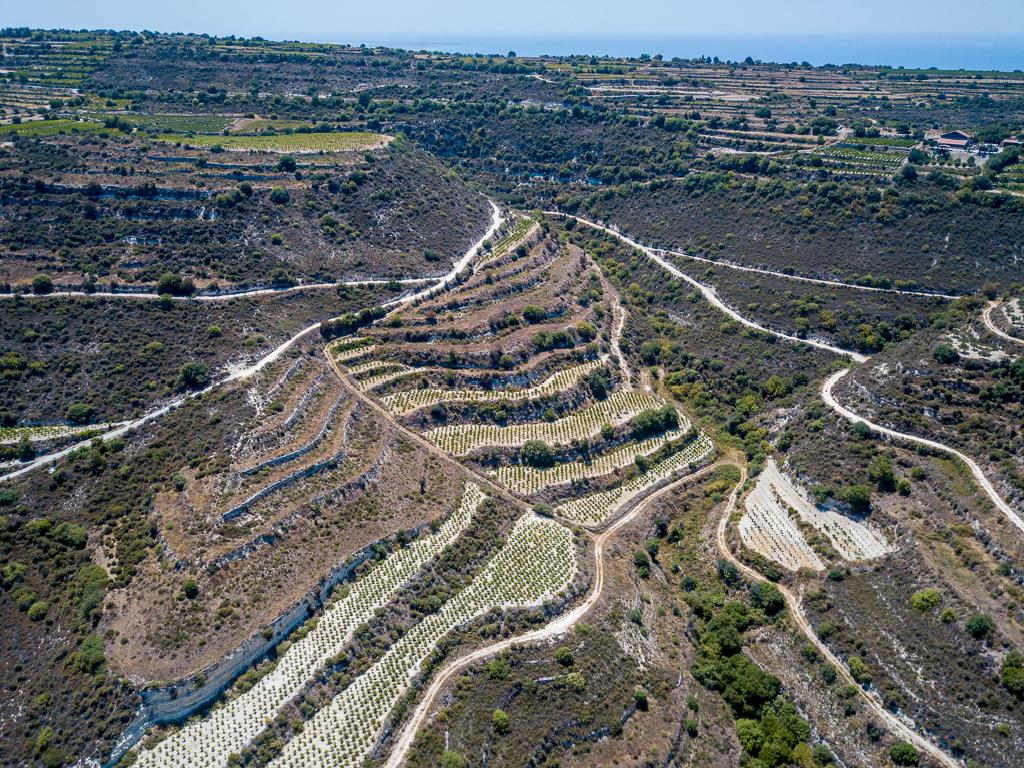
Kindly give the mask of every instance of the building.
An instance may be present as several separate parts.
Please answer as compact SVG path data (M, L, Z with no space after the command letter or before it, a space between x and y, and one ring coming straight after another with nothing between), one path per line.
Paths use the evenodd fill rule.
M933 139L938 146L942 148L953 149L966 149L973 140L973 135L964 131L958 130L952 131L940 134Z
M1022 142L1020 138L1014 137L1009 137L1001 141L1000 146L1004 148L1017 147L1021 146Z

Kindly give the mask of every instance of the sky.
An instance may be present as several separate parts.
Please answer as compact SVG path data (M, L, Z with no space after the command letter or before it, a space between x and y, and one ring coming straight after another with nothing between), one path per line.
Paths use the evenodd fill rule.
M6 3L0 25L41 27L139 29L264 36L271 39L357 40L374 38L499 37L598 35L748 34L831 35L863 34L909 35L1024 35L1022 0L997 0L967 5L961 0L861 0L848 4L810 0L593 0L520 0L498 3L481 0L389 0L383 3L360 0L174 0L170 2L143 2L133 0L39 0Z

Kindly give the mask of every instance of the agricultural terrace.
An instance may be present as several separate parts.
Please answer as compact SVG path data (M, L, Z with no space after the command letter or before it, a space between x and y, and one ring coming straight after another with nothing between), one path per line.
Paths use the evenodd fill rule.
M517 521L507 541L467 587L448 600L438 612L430 614L404 634L383 656L305 724L302 730L285 744L281 756L270 764L276 768L307 768L312 765L328 768L349 768L361 765L383 729L389 714L407 689L413 678L444 636L458 627L492 610L536 606L555 597L570 584L578 568L571 531L557 522L528 514Z
M623 390L614 393L608 397L570 415L552 422L536 422L511 425L504 427L496 425L464 424L439 427L424 433L426 437L437 446L456 455L464 456L483 446L518 447L533 440L559 445L569 445L576 441L591 439L599 435L605 425L622 425L643 411L660 407L663 403L654 395L634 390Z
M455 390L433 389L418 389L404 391L382 398L382 403L395 413L401 416L416 409L444 402L495 402L531 399L552 395L578 383L588 374L603 367L604 360L586 363L556 372L536 386L524 389L510 387L506 389L488 390L461 389Z
M335 598L311 628L289 646L274 668L250 689L160 742L154 748L141 750L136 765L160 768L225 765L232 753L238 752L262 732L268 722L350 641L357 628L373 618L422 567L453 542L468 525L484 495L478 486L468 483L454 512L441 524L436 533L421 536L390 555L350 585L338 588Z
M680 449L612 489L575 499L556 506L553 511L560 517L589 526L599 526L605 524L622 511L633 500L644 495L674 477L692 472L712 455L715 449L711 440L700 432Z
M503 466L494 471L494 476L504 485L514 492L526 495L531 495L553 486L606 475L637 463L638 457L648 458L665 448L668 444L684 436L685 427L665 432L657 436L627 444L621 447L576 461L560 462L549 468L536 468L520 465Z
M181 136L166 134L159 137L163 141L176 142L184 142L191 146L212 148L219 147L225 151L240 152L257 152L302 154L361 151L380 148L391 141L393 137L367 132L334 132L322 133L302 132L250 136L242 135L210 136L194 136L183 140Z
M740 534L745 546L793 571L803 569L824 570L824 564L807 542L796 521L812 526L825 535L841 558L848 561L862 561L882 557L892 550L883 536L868 526L832 510L819 510L779 469L774 459L770 458L761 474L755 487L745 500L746 511L739 523Z

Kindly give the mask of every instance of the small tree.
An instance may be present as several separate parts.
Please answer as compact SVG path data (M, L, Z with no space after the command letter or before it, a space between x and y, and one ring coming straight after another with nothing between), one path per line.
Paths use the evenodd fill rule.
M196 598L199 594L199 587L198 583L195 579L189 578L184 583L182 589L183 594L186 598L191 600Z
M507 713L499 708L494 710L492 717L492 725L496 733L500 734L504 734L508 732L510 728L510 719Z
M35 294L45 294L51 292L53 288L53 281L47 274L37 274L32 281L32 289Z
M912 744L905 742L901 742L892 746L890 750L890 757L895 765L906 766L915 766L919 764L919 756L917 750Z
M991 618L984 614L980 613L976 613L967 620L965 627L969 635L977 640L985 639L991 636L995 629L995 623Z
M521 450L521 458L524 463L531 466L541 468L551 466L554 462L554 453L551 447L545 442L538 440L529 440L523 446Z

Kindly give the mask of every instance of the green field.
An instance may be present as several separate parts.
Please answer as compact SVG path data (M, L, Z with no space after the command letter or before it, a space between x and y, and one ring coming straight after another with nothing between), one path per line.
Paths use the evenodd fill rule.
M290 152L298 153L315 152L356 151L378 147L389 139L381 134L366 132L333 132L331 133L298 133L267 136L243 136L239 135L219 136L197 136L188 139L185 143L200 147L210 147L219 146L225 150L234 151ZM170 135L161 135L160 140L177 142L182 140L180 136Z
M57 119L55 120L34 121L18 124L12 124L0 126L0 136L15 134L30 136L50 136L63 133L82 132L93 132L105 129L102 124L88 121L81 122L67 119Z

